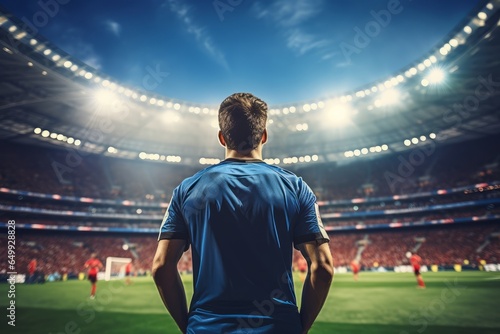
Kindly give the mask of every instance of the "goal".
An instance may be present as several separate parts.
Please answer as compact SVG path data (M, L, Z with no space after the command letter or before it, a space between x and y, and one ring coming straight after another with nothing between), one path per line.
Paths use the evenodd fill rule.
M106 260L105 272L104 279L107 281L114 279L117 279L125 277L125 268L126 264L130 263L132 260L131 258L113 257L107 257Z

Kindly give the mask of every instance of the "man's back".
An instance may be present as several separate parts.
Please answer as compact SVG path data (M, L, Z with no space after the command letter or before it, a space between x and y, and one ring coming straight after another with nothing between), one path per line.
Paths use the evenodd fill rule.
M218 118L219 123L218 140L225 149L226 161L208 168L185 180L176 188L161 227L158 245L153 263L152 274L163 302L182 333L307 333L312 326L326 299L333 276L333 261L327 243L329 239L321 223L315 197L310 188L294 174L266 164L262 160L262 147L267 141L267 103L249 93L235 93L225 99L219 107ZM298 248L307 261L309 271L304 281L300 314L297 309L291 272L292 248ZM194 293L188 313L185 293L177 265L190 243L192 247L194 282Z
M210 167L185 180L175 191L168 217L166 217L161 233L186 233L192 248L194 279L194 294L191 305L189 327L207 328L210 324L219 326L232 318L239 317L236 328L261 327L266 321L273 325L282 321L286 327L277 327L272 330L300 331L300 319L296 304L291 271L293 244L327 237L317 217L314 195L307 185L292 173L266 164L259 160L248 161L228 159L217 165ZM304 205L314 206L306 209ZM180 216L183 222L179 224Z

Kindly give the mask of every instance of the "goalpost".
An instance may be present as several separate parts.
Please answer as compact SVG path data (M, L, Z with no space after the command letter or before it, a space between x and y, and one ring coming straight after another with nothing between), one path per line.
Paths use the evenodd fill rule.
M104 279L108 281L112 279L117 279L124 278L125 276L125 268L126 264L130 263L132 260L131 258L111 257L107 257L106 260Z

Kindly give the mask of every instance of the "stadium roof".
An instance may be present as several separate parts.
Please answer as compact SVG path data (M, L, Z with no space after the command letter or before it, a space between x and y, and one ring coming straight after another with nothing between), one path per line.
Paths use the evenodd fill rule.
M265 156L274 162L285 163L344 161L405 150L430 141L453 142L499 133L498 108L500 104L500 50L499 35L500 0L483 3L426 55L391 76L365 85L352 92L284 105L271 106L269 120L270 144L266 146ZM24 29L21 21L6 11L0 9L0 66L2 73L0 80L0 138L18 143L57 145L88 152L134 159L146 159L170 162L197 163L203 158L221 159L224 155L215 138L217 129L216 106L178 100L125 86L68 54L40 35L32 35ZM206 164L217 161L205 159Z

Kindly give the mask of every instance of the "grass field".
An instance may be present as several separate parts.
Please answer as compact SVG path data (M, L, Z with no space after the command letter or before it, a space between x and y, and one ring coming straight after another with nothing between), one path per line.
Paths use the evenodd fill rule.
M420 333L500 333L500 273L471 272L450 273L425 273L426 289L417 289L413 274L401 273L361 273L360 282L353 282L351 274L337 275L328 299L323 310L310 333L395 333L399 334ZM75 334L96 333L179 333L173 321L164 309L151 278L138 278L129 286L125 286L122 281L98 282L97 298L93 301L88 298L90 284L86 281L76 281L49 283L42 285L16 285L16 327L7 326L7 284L0 284L0 304L2 311L0 333L70 333ZM192 292L191 276L184 276L186 292L189 296ZM300 291L301 283L295 286Z

